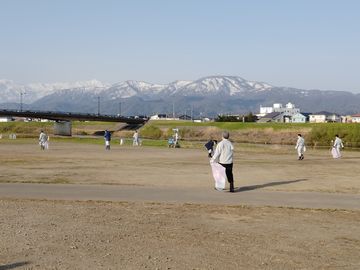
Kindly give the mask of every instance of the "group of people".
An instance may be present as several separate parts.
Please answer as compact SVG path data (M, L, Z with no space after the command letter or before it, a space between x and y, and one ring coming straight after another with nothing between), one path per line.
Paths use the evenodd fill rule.
M233 167L233 152L234 148L232 144L229 140L229 132L224 131L222 135L222 139L218 145L216 140L211 139L204 145L208 152L208 156L210 159L210 163L216 162L225 168L225 172L227 180L230 186L230 192L234 192L234 188ZM344 146L342 141L339 136L340 135L335 135L335 139L332 143L332 148L331 152L334 158L341 158L341 150ZM295 148L298 154L298 160L304 160L304 154L306 150L305 141L301 134L298 134L298 137ZM213 150L216 145L215 151Z
M180 146L179 141L180 137L179 135L179 131L176 127L176 129L173 129L174 133L168 140L168 147L171 148L179 148Z
M340 158L341 156L341 149L345 147L344 146L341 138L336 133L335 138L335 139L336 140L332 141L332 146L331 153L334 159L335 158ZM298 134L298 137L297 142L295 148L297 150L298 156L298 160L303 160L304 158L304 154L306 150L305 141L301 134Z
M179 146L179 140L180 138L178 129L174 129L174 135L168 141L168 146L171 147L178 148ZM104 134L105 144L105 148L106 150L110 150L111 132L110 132L107 130L105 130ZM140 136L138 130L135 130L134 134L133 135L133 140L132 145L135 146L141 146L141 141ZM123 139L120 139L120 143L121 145L124 143Z
M228 131L224 131L222 135L222 139L218 144L218 141L213 139L210 140L204 145L208 152L208 156L210 159L210 163L217 163L224 167L227 180L230 185L230 192L234 192L233 164L233 154L234 148L232 144L229 139L230 135ZM345 148L344 147L343 143L339 136L340 135L335 135L335 139L332 144L332 149L331 151L334 158L341 158L341 148ZM303 160L306 149L305 140L300 133L298 136L295 148L297 151L298 156L298 160ZM42 150L49 149L49 137L42 129L39 138L39 144ZM110 151L111 132L106 129L104 133L105 145L105 149ZM139 134L137 129L133 135L133 146L140 146L139 138ZM176 136L175 141L178 142L178 132L176 132Z
M39 141L40 149L43 150L48 150L49 148L49 136L42 130L41 130L38 141ZM110 150L111 134L111 132L107 130L105 130L104 133L105 146L105 150ZM136 130L133 136L133 146L137 146L141 145L138 131Z
M111 132L107 130L105 130L104 134L105 146L105 150L110 150ZM139 136L138 130L135 130L134 134L133 135L133 146L137 146L141 145L141 142ZM121 139L120 142L121 145L123 143L123 139Z

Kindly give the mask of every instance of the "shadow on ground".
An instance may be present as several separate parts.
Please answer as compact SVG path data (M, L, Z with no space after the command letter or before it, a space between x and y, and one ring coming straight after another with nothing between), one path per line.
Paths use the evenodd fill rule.
M305 181L307 181L307 179L295 179L297 180L281 181L272 182L268 183L259 185L255 185L240 187L235 189L234 191L237 192L241 192L254 190L268 187L282 185L294 183Z
M30 262L25 261L23 262L18 262L10 264L2 265L0 265L0 270L6 270L15 269L15 268L23 266L29 264Z

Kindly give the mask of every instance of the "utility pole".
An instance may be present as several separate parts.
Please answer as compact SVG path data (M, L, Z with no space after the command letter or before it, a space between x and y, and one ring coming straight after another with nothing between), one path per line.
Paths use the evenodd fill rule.
M193 105L191 105L191 121L193 121Z
M119 104L119 115L120 117L122 113L121 108L122 110L121 105L122 105L120 101Z
M23 95L24 95L27 93L25 92L20 91L20 112L22 112L23 108Z
M173 100L173 119L175 119L175 103Z
M98 96L98 116L100 116L100 96Z

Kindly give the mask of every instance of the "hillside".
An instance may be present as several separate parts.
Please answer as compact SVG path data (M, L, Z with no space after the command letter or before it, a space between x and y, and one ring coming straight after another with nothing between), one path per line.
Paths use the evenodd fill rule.
M194 116L215 116L219 114L235 114L251 112L258 112L260 105L270 106L274 103L283 103L292 102L304 112L315 112L324 110L341 114L351 114L360 112L360 94L343 91L331 91L307 90L285 87L280 87L261 82L249 81L237 76L208 76L195 81L177 81L167 84L155 84L138 81L128 81L117 83L111 85L94 80L86 82L46 84L19 85L7 80L0 80L0 106L4 109L19 109L20 92L24 92L23 100L25 109L97 113L99 98L101 114L116 114L120 113L124 115L149 115L157 113L165 113L172 114L174 109L176 115L189 114L192 109Z

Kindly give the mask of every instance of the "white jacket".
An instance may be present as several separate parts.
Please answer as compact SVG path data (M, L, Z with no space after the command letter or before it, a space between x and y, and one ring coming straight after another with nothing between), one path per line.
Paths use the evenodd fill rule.
M214 154L211 160L211 162L218 162L224 164L229 164L233 163L233 152L234 148L232 144L229 140L225 139L223 139L216 147L215 153Z
M48 136L44 133L42 133L44 132L40 133L39 137L39 141L42 143L44 143L48 140Z
M299 136L296 144L295 149L302 148L305 146L305 142L304 138Z
M343 149L344 146L341 139L337 137L335 138L337 139L335 139L333 147L338 148L342 147Z

